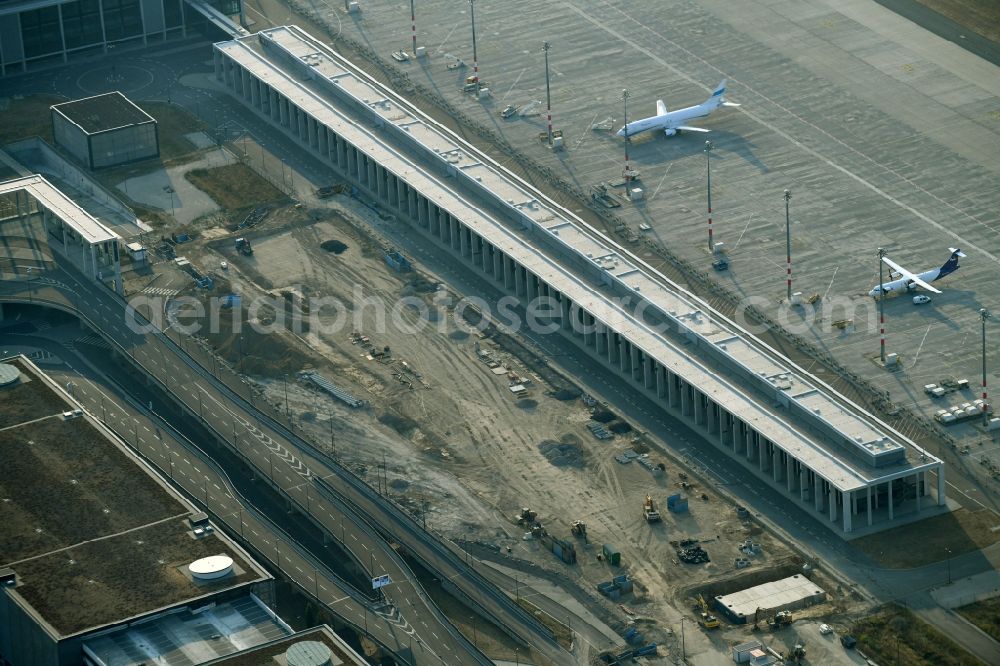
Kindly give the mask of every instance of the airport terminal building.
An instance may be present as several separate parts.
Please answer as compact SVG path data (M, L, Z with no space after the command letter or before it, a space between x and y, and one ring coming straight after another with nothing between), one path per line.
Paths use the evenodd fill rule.
M115 45L136 42L144 44L184 36L188 29L197 25L213 10L225 15L235 15L241 12L240 0L0 0L0 77L24 72L37 63L65 61L79 54L106 51Z
M543 298L554 326L613 371L633 382L664 411L698 431L708 442L744 465L750 475L775 489L843 536L864 533L944 510L947 502L944 463L762 342L461 139L296 26L275 28L215 45L215 75L241 101L318 156L400 222L412 225L525 304Z

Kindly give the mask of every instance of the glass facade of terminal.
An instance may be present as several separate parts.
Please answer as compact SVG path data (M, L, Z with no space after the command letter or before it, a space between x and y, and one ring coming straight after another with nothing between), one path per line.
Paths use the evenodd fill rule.
M161 40L184 35L186 30L201 23L200 15L182 0L0 0L0 75L16 74L30 68L32 63L49 59L69 59L74 53L135 40ZM239 15L242 0L208 0L208 4L228 16Z

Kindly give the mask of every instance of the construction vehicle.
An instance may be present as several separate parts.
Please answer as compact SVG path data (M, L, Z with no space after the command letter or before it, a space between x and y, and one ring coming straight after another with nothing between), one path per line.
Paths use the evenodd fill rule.
M649 523L659 522L661 519L660 513L656 508L655 502L651 496L647 495L644 503L643 512L645 520Z
M793 617L791 611L784 610L776 613L769 622L769 626L773 632L774 631L789 625L793 623Z
M508 119L512 117L516 114L518 110L516 106L512 105L508 105L499 112L500 117L504 119Z
M702 628L710 630L713 629L718 629L721 625L717 617L709 613L709 609L707 603L702 595L700 593L697 598L699 615L698 618L698 623Z
M801 664L807 654L803 644L795 644L786 657L786 662L792 664Z
M249 256L253 255L253 251L251 243L247 238L242 237L235 240L235 248L238 253L245 256Z
M585 523L578 520L574 521L571 527L571 533L573 536L580 537L584 538L586 541L587 535L587 528Z
M524 506L516 517L517 523L518 525L531 526L537 522L537 513L529 508Z

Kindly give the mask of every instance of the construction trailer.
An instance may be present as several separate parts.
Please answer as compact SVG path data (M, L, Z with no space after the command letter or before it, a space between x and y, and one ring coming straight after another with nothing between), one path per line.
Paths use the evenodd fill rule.
M612 566L620 566L621 562L621 553L617 548L610 544L605 543L602 547L602 553L607 562Z

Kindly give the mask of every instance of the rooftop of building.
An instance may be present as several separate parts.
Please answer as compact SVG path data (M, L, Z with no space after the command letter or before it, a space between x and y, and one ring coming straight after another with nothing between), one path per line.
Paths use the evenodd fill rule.
M27 194L34 202L50 212L68 225L90 244L95 244L114 240L120 238L117 234L94 217L40 175L33 175L0 182L0 197L7 196L20 192Z
M616 245L600 233L476 151L295 26L281 26L215 46L322 123L333 126L359 148L495 246L605 323L626 334L640 349L695 385L717 402L842 490L857 489L886 478L941 464L939 460L865 410L712 310L710 306ZM660 330L615 301L627 292L635 303L644 301L666 327ZM441 179L425 162L436 157L453 178ZM542 245L558 248L558 258L539 249ZM694 356L686 346L693 341L702 352ZM600 278L590 280L580 266ZM383 131L371 130L372 117ZM350 103L331 104L338 97Z
M103 94L53 105L51 109L78 126L87 134L93 134L123 127L150 122L156 122L154 118L140 108L118 90Z
M230 656L209 662L203 666L285 666L288 662L284 657L291 647L305 643L319 643L330 650L330 666L364 666L368 663L327 626L322 625L264 645ZM307 650L313 646L302 646Z
M772 581L724 595L715 597L716 604L727 609L734 616L753 617L757 609L769 610L795 606L806 600L819 600L825 597L825 591L818 585L803 575L798 574L782 579Z
M197 607L164 614L148 621L88 640L84 645L85 652L97 666L137 666L141 664L155 664L159 666L187 666L209 662L235 654L255 653L259 647L279 642L291 633L291 629L283 622L254 595L247 594L206 607Z
M231 541L214 533L196 539L188 520L194 509L113 439L86 413L76 413L67 394L23 357L4 362L19 369L19 381L0 390L0 496L0 567L11 567L17 574L17 588L5 590L21 597L57 636L68 636L90 628L110 624L256 580L268 580L268 574L243 555ZM211 583L195 582L186 567L194 560L221 553L234 560L234 573Z

